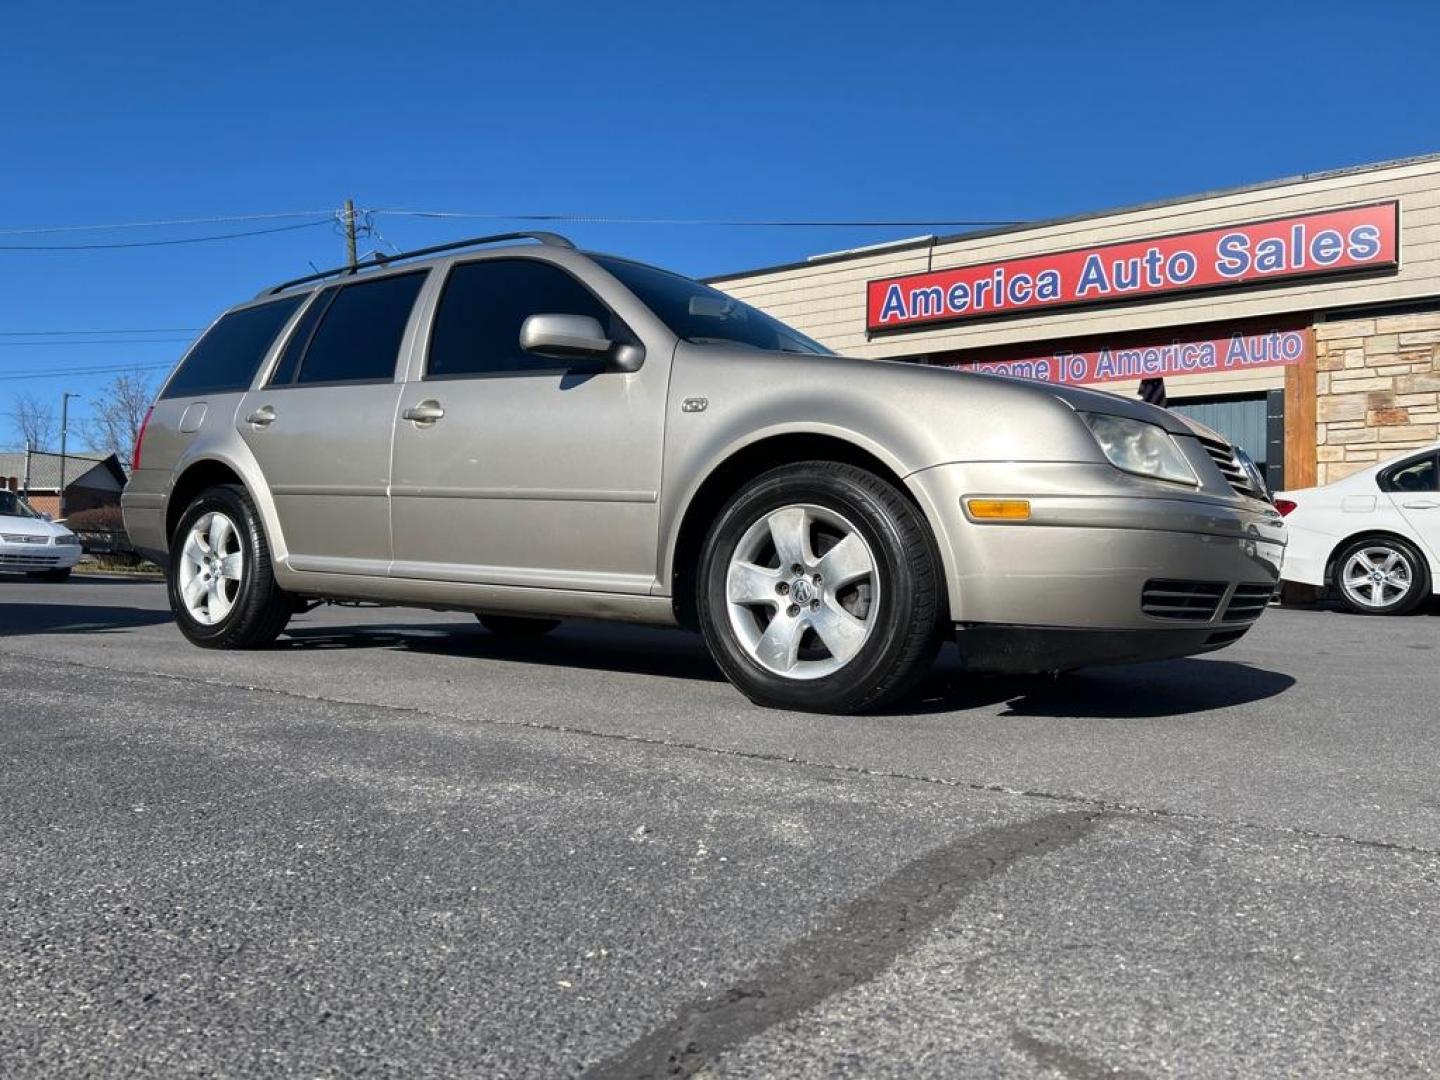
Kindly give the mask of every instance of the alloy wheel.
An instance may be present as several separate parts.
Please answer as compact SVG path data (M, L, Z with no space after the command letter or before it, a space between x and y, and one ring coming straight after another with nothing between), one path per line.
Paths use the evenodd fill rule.
M726 584L728 617L739 642L754 661L773 674L799 680L822 678L841 669L858 654L875 629L881 596L877 561L869 543L850 520L830 509L809 503L776 508L755 521L743 534L729 562Z
M185 539L179 570L179 594L190 617L200 624L213 625L223 620L231 611L239 592L244 566L240 534L231 517L213 510L196 519Z
M1365 608L1378 609L1392 606L1410 591L1414 583L1414 571L1405 553L1384 545L1372 545L1356 550L1345 563L1340 574L1341 587L1347 598L1357 605Z

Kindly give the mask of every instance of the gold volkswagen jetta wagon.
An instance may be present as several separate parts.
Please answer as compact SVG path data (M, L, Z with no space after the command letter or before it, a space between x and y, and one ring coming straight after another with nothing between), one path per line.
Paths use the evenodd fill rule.
M282 284L225 313L197 341L166 382L143 430L123 508L132 541L166 567L175 620L190 641L211 648L263 648L313 600L360 600L473 612L496 635L538 636L570 616L699 628L721 670L754 702L837 713L882 708L910 691L950 635L972 671L1034 672L1199 653L1235 642L1260 615L1277 581L1284 525L1226 441L1161 409L1096 392L911 365L843 358L774 319L696 281L622 258L586 253L551 233L480 238Z

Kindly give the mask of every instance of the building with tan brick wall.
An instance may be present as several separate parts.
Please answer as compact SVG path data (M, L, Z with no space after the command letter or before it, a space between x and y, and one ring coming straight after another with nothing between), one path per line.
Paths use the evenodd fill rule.
M1327 482L1435 440L1440 422L1440 154L1298 177L1101 213L947 237L924 236L711 279L714 285L780 318L839 352L877 359L902 360L1083 385L1126 395L1138 394L1142 379L1163 378L1169 405L1220 430L1256 458L1277 490Z
M1347 318L1318 324L1315 329L1316 421L1318 483L1332 482L1389 457L1436 442L1440 436L1440 314L1439 310L1370 318Z

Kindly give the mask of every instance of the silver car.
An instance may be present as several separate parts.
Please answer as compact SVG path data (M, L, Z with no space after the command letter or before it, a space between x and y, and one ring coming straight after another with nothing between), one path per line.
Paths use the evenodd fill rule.
M529 638L572 616L699 628L723 673L757 704L832 712L882 709L913 689L948 636L972 671L1036 672L1200 653L1235 642L1261 614L1276 584L1285 535L1281 520L1227 442L1158 408L1096 392L919 366L839 357L786 325L701 283L626 259L582 252L560 236L541 233L482 238L283 284L224 314L194 345L166 382L144 429L123 507L132 541L166 567L177 625L198 646L262 648L314 600L357 600L474 612L492 633Z

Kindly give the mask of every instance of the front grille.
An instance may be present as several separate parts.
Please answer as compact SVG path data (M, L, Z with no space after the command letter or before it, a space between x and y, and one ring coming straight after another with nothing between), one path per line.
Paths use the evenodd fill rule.
M1238 493L1244 496L1258 498L1264 496L1255 489L1248 474L1237 458L1233 448L1226 442L1200 435L1200 441L1228 484Z
M29 534L0 534L0 541L16 544L35 544L39 545L48 544L50 540L49 536Z
M1213 618L1226 591L1226 583L1154 579L1146 582L1142 590L1141 609L1144 614L1157 618L1197 622L1208 622Z
M1275 591L1275 586L1268 584L1242 584L1238 584L1226 609L1223 622L1252 622L1260 616L1268 605Z
M34 555L0 554L0 569L9 568L27 569L53 567L59 560L58 555Z

